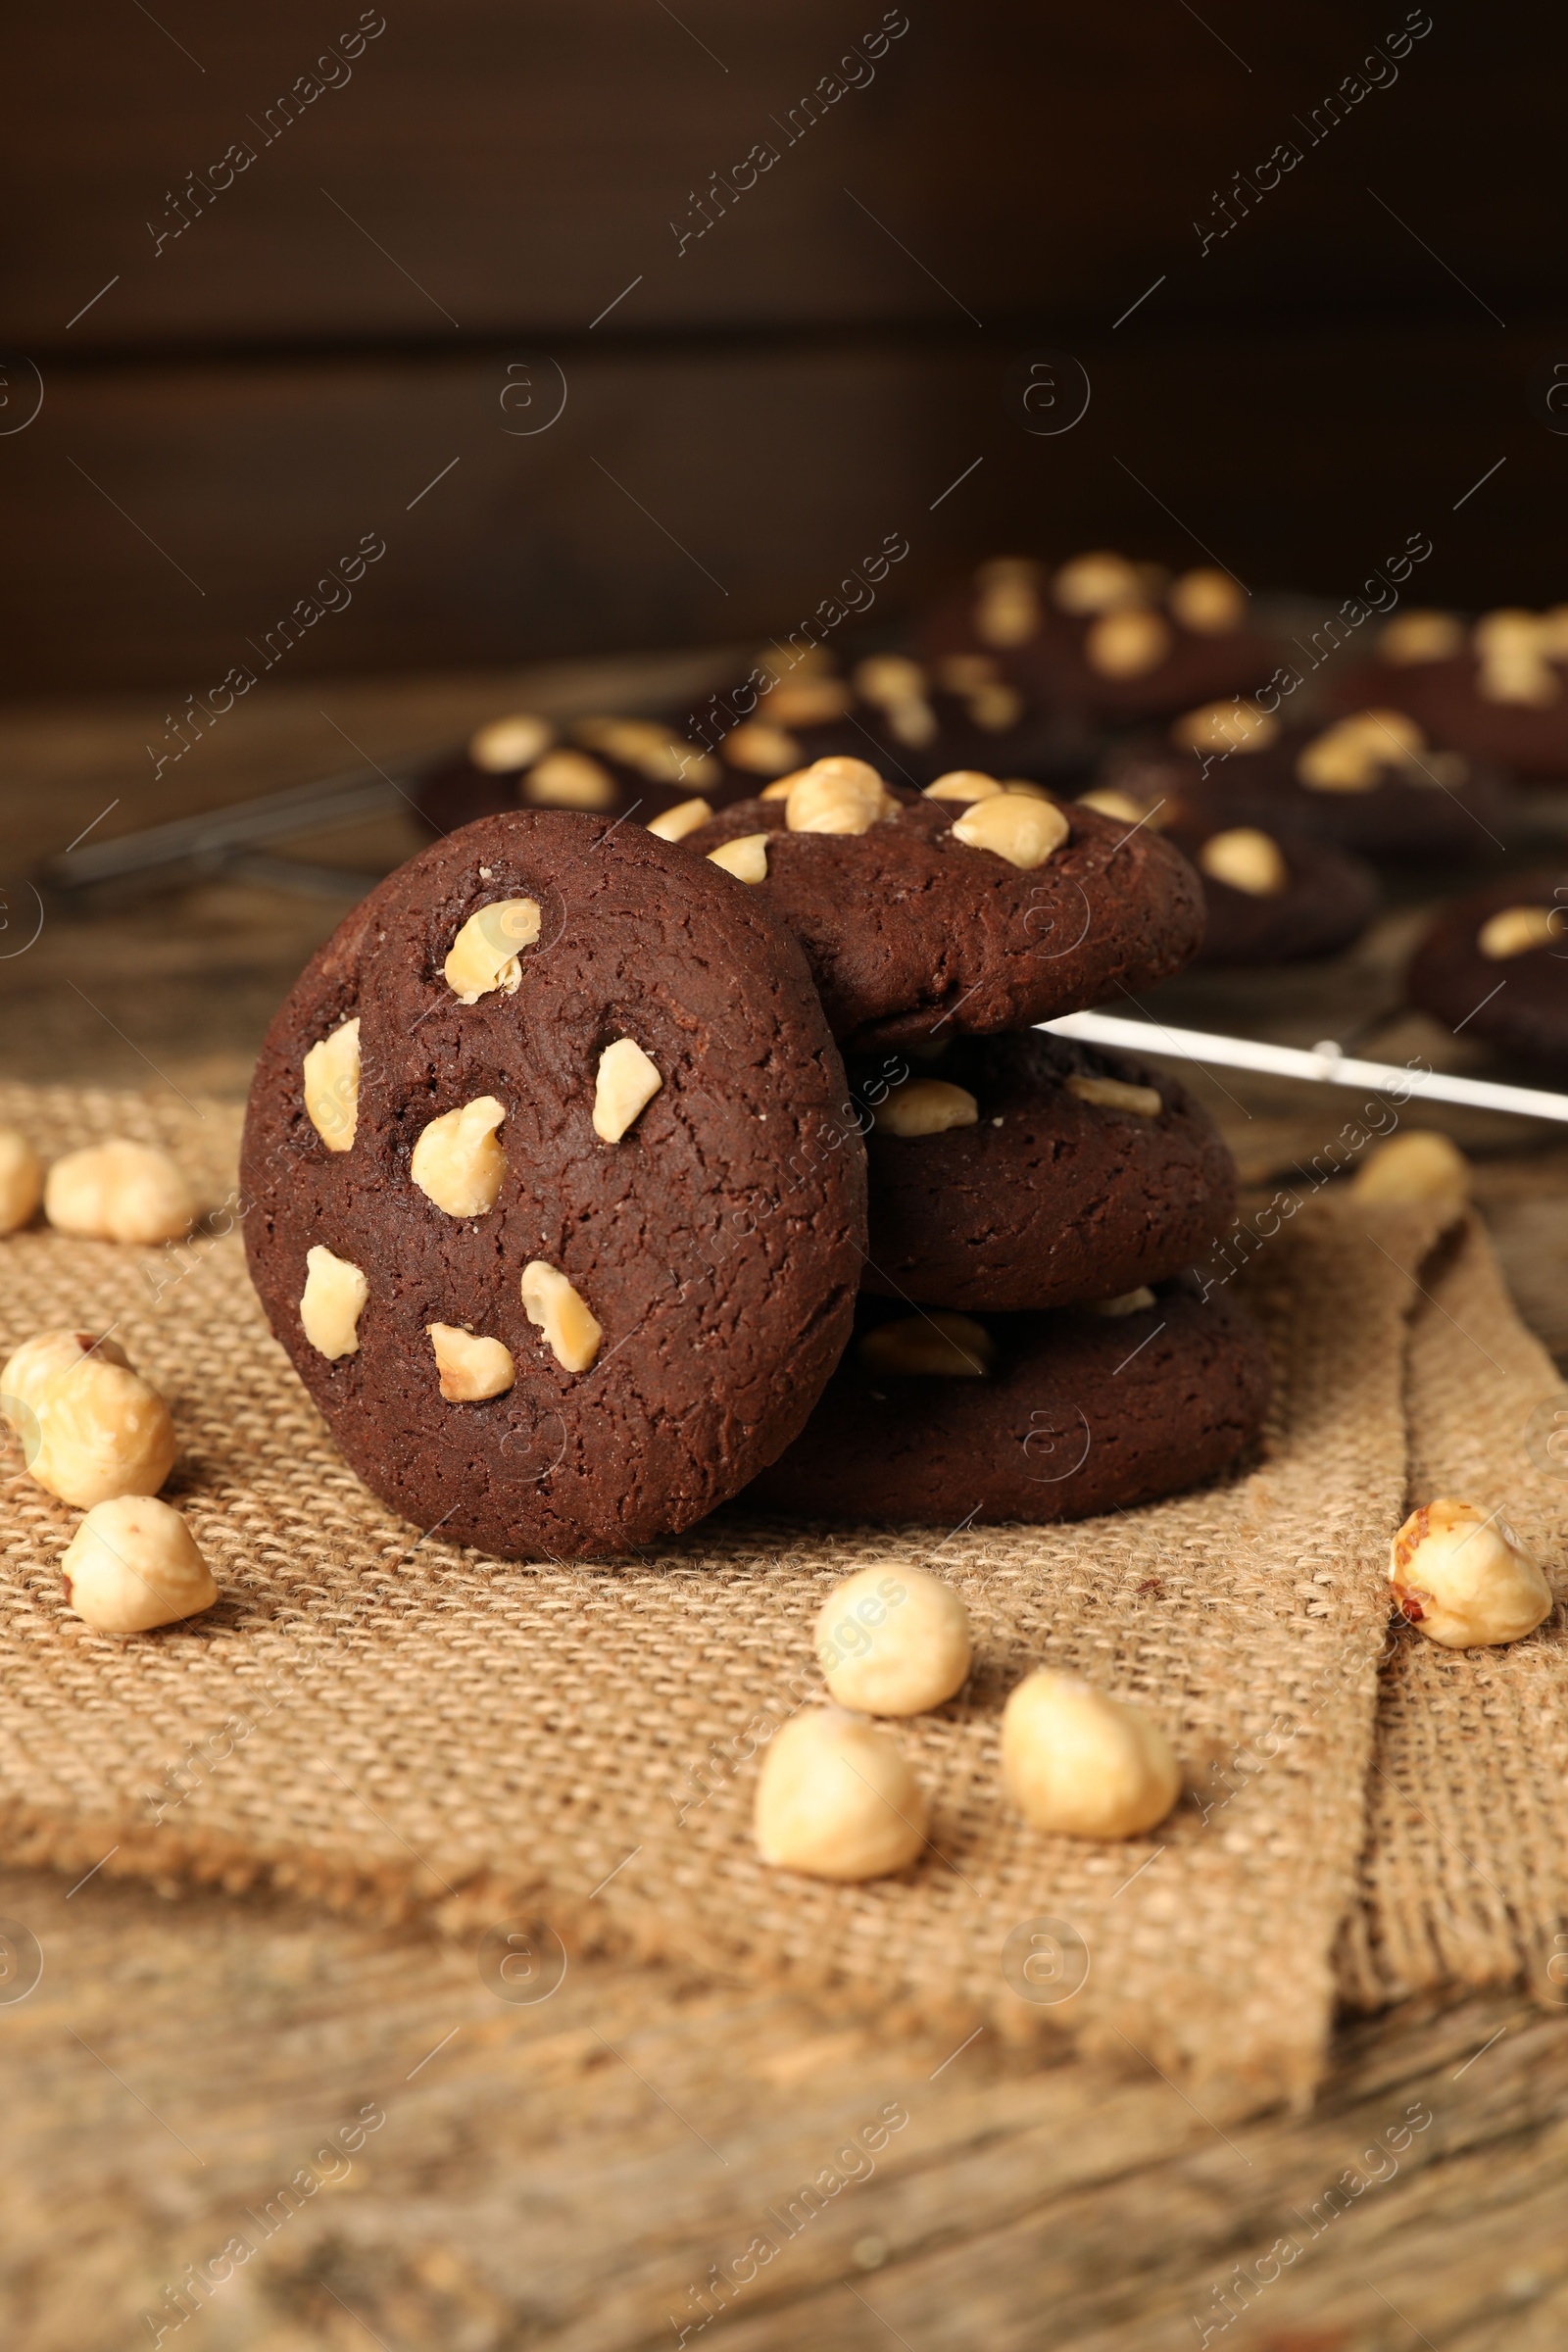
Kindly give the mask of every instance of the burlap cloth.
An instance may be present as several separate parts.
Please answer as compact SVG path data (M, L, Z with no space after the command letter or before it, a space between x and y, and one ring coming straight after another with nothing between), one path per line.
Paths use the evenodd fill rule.
M1060 1529L816 1531L730 1510L651 1557L607 1564L501 1563L410 1529L359 1487L261 1319L233 1231L162 1251L68 1241L36 1227L0 1245L0 1347L48 1325L110 1327L171 1401L183 1450L171 1487L222 1583L221 1601L203 1619L121 1643L64 1611L57 1564L77 1518L28 1480L13 1447L0 1488L0 1852L65 1870L291 1887L340 1905L422 1912L455 1934L514 1918L547 1923L567 1951L619 1947L803 1988L878 2014L1022 2034L1061 2029L1186 2081L1210 2114L1306 2093L1320 2068L1335 1996L1335 1938L1354 1894L1387 1600L1384 1556L1407 1488L1401 1385L1411 1267L1431 1245L1431 1220L1379 1226L1306 1209L1259 1253L1250 1294L1273 1342L1279 1389L1261 1459L1228 1482L1167 1503ZM896 1729L933 1801L932 1851L901 1878L847 1888L768 1872L748 1835L758 1746L818 1688L808 1630L824 1590L869 1559L934 1563L962 1590L976 1623L977 1671L959 1702ZM1001 1701L1013 1680L1045 1660L1145 1701L1176 1737L1191 1794L1153 1838L1111 1846L1048 1839L1021 1827L1001 1799L997 1753ZM238 1114L217 1105L8 1088L0 1109L50 1152L109 1131L164 1140L226 1209ZM1474 1387L1455 1364L1456 1410ZM1448 1691L1448 1666L1418 1661Z
M1568 1552L1568 1396L1548 1354L1518 1320L1484 1230L1471 1218L1427 1260L1410 1328L1407 1384L1410 1504L1453 1494L1500 1510L1554 1583L1560 1605L1538 1632L1515 1645L1452 1653L1410 1632L1396 1637L1383 1673L1359 1901L1348 1915L1339 1967L1346 1997L1366 2008L1446 1980L1479 1984L1522 1979L1544 2003L1568 2006L1568 1638L1560 1571Z

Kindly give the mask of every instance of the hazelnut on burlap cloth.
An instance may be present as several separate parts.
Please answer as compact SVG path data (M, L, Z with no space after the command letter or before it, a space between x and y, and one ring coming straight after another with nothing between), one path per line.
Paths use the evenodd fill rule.
M1383 1669L1360 1903L1348 1913L1339 1958L1344 1997L1369 2008L1437 1983L1523 1983L1544 2005L1568 2007L1568 1632L1563 1607L1568 1547L1568 1393L1549 1355L1518 1318L1485 1230L1473 1215L1428 1259L1409 1330L1406 1393L1410 1505L1454 1494L1499 1512L1552 1583L1559 1605L1534 1633L1513 1644L1448 1651L1410 1629L1397 1632Z
M1392 1212L1368 1239L1365 1218L1304 1209L1257 1252L1250 1292L1272 1340L1278 1390L1259 1462L1203 1492L1073 1526L821 1532L731 1508L646 1557L599 1564L498 1562L395 1519L351 1475L259 1313L236 1233L154 1251L24 1231L0 1245L0 1348L46 1326L108 1327L171 1403L182 1449L169 1489L220 1579L220 1600L201 1618L120 1642L65 1611L58 1566L76 1521L7 1455L0 1478L0 1852L18 1861L228 1886L273 1884L345 1907L422 1914L453 1935L522 1917L553 1926L569 1951L614 1947L808 1989L888 2020L1067 2034L1195 2085L1210 2115L1306 2094L1320 2070L1333 2006L1335 1935L1353 1895L1388 1592L1385 1560L1406 1487L1401 1387L1406 1312L1433 1220ZM759 1745L820 1687L810 1630L826 1590L868 1562L930 1564L962 1591L975 1628L976 1673L945 1708L891 1728L932 1802L931 1850L907 1873L864 1885L829 1885L768 1870L750 1836ZM1154 1834L1116 1844L1043 1837L1006 1806L998 1764L1003 1699L1039 1664L1071 1670L1146 1706L1174 1740L1189 1792ZM0 1108L48 1153L117 1129L163 1142L195 1173L238 1128L233 1110L9 1088Z

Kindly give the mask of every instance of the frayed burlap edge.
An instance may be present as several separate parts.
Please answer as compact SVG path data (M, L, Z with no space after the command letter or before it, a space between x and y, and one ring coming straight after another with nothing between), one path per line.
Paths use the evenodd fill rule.
M1360 1901L1348 1919L1338 1962L1344 1997L1365 2009L1447 1981L1476 1985L1523 1981L1545 2005L1568 2006L1568 1628L1563 1572L1568 1559L1568 1396L1550 1358L1518 1318L1484 1228L1474 1216L1422 1269L1423 1293L1410 1321L1406 1383L1410 1506L1453 1494L1501 1511L1553 1582L1559 1604L1542 1629L1514 1645L1455 1652L1441 1648L1410 1628L1397 1632L1383 1673L1376 1744L1368 1784L1368 1840L1360 1868Z

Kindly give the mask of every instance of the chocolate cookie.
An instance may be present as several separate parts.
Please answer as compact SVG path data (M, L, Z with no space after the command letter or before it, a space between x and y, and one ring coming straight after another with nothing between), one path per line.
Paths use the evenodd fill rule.
M1180 1082L1132 1058L1033 1030L1005 1036L956 1039L938 1057L888 1061L913 1074L885 1095L874 1071L851 1073L858 1099L873 1108L867 1138L870 1195L867 1291L958 1309L1041 1309L1131 1292L1195 1263L1228 1223L1235 1201L1235 1167L1210 1119Z
M1479 1038L1562 1079L1568 1078L1568 880L1546 872L1504 880L1447 906L1429 929L1411 960L1406 980L1410 1002L1468 1038Z
M1244 825L1306 836L1372 858L1399 862L1474 860L1500 853L1518 817L1517 799L1497 771L1463 752L1434 749L1409 715L1394 709L1360 710L1327 725L1281 727L1275 718L1225 704L1195 709L1174 721L1165 740L1145 737L1117 748L1104 761L1096 782L1125 790L1144 803L1169 794L1198 803L1213 825Z
M354 1469L384 1500L417 1524L507 1556L615 1551L689 1526L747 1482L799 1429L848 1335L864 1242L864 1152L839 1114L846 1083L799 949L758 893L635 826L553 811L486 818L424 852L371 893L314 959L270 1029L252 1089L242 1162L249 1266L271 1324Z
M1161 567L1102 551L1074 558L1054 570L1024 559L1001 558L980 566L966 587L943 602L921 631L921 649L933 662L961 654L991 655L1031 700L1090 724L1173 714L1196 703L1262 686L1282 658L1275 641L1250 623L1248 594L1226 572L1204 566L1174 578Z
M1205 1301L1177 1285L1129 1312L1105 1316L1079 1311L983 1318L862 1307L857 1337L799 1439L748 1490L746 1501L806 1517L952 1526L965 1520L1043 1523L1130 1506L1192 1487L1228 1466L1261 1428L1269 1394L1269 1370L1262 1336L1226 1293ZM897 1368L923 1360L926 1370Z
M825 760L791 785L786 796L744 802L686 837L686 849L733 860L802 940L834 1033L864 1047L917 1040L948 1029L980 1033L1013 1029L1089 1004L1119 988L1143 989L1182 968L1200 939L1201 907L1198 878L1174 847L1156 835L1054 800L1041 788L1005 793L988 776L957 779L936 791L974 793L977 798L924 797L884 785L866 763Z
M1380 632L1371 661L1326 681L1329 701L1340 711L1372 706L1401 710L1418 721L1430 740L1495 763L1521 779L1560 781L1568 777L1568 605L1542 613L1510 609L1490 612L1469 627L1452 613L1414 611L1393 617Z
M633 815L645 825L701 796L715 808L756 788L751 782L727 772L702 746L661 720L619 716L587 717L564 726L533 712L512 712L478 728L464 749L440 759L417 780L411 795L417 813L431 833L442 837L479 818L526 808L556 808L614 817Z
M1067 726L1006 679L994 656L956 654L927 667L900 654L865 657L846 678L818 666L799 676L786 674L746 702L756 714L735 725L713 746L716 759L727 774L752 778L751 789L807 766L822 756L849 756L868 761L889 781L921 788L950 771L971 769L1031 780L1082 772L1087 750L1082 728Z
M1265 832L1257 827L1178 822L1170 833L1200 873L1205 903L1205 935L1196 962L1207 966L1270 965L1312 959L1338 953L1359 938L1378 912L1382 894L1376 873L1360 858L1290 831Z

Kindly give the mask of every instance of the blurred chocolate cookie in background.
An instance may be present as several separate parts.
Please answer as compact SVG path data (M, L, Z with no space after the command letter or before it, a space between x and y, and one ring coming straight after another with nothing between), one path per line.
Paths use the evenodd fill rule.
M1114 747L1102 761L1096 780L1147 803L1166 794L1186 803L1196 798L1213 820L1295 834L1397 863L1472 861L1500 855L1521 821L1521 800L1494 767L1463 752L1431 747L1420 724L1398 710L1367 710L1317 725L1287 725L1248 704L1213 703L1181 714L1161 736L1151 732Z
M1110 550L1075 557L1054 569L1029 559L1000 558L980 565L969 582L937 604L919 632L919 649L933 664L956 656L991 657L1000 662L1004 675L1048 710L1102 725L1164 716L1223 695L1247 693L1265 684L1284 657L1274 637L1253 623L1248 593L1226 571L1206 565L1172 576L1163 566L1134 562Z
M1205 934L1195 962L1200 966L1280 964L1327 956L1350 945L1363 934L1379 910L1382 896L1377 874L1362 858L1290 828L1232 824L1226 811L1200 788L1162 794L1156 789L1147 794L1107 785L1092 790L1081 803L1132 826L1146 826L1168 835L1198 870L1205 903Z
M1372 706L1401 710L1421 724L1430 740L1495 763L1525 782L1568 782L1568 604L1538 612L1518 608L1494 609L1469 624L1451 612L1413 610L1389 619L1378 636L1371 660L1325 684L1329 704L1341 712Z
M716 712L743 706L753 712L713 739L712 752L727 774L750 778L752 790L830 756L852 757L870 762L887 781L920 788L956 768L1037 780L1085 773L1096 747L1094 735L1081 722L1064 720L1006 675L996 656L971 652L946 656L926 664L900 653L871 653L841 674L819 654L744 694L712 698L707 709L708 731Z
M697 796L720 806L728 777L710 754L663 720L616 715L587 716L564 724L529 711L513 711L479 726L462 751L433 764L417 782L413 796L418 814L431 832L441 836L480 817L527 808L557 808L612 817L634 813L644 824Z
M1456 1034L1489 1043L1503 1054L1535 1065L1561 1082L1568 1078L1568 877L1545 871L1500 881L1445 906L1422 939L1407 969L1409 1003L1432 1015Z

